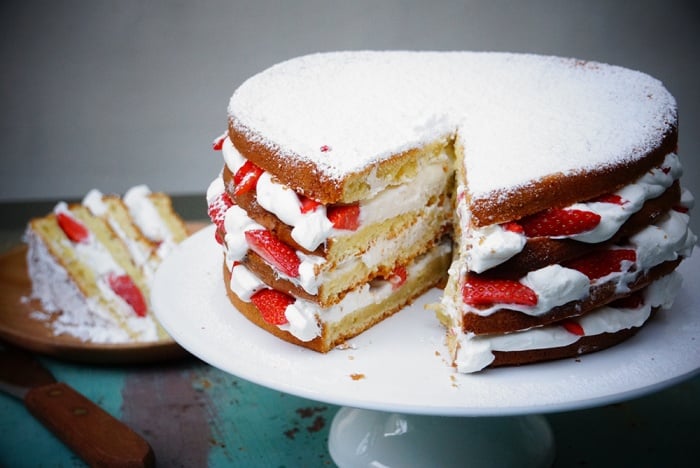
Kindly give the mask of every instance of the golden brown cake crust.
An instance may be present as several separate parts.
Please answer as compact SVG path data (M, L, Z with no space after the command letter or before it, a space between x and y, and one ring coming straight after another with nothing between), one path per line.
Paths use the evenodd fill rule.
M488 367L514 366L574 357L608 348L620 343L634 336L639 330L639 328L632 328L619 331L615 333L604 333L599 335L582 337L574 343L565 347L506 352L498 351L493 352L495 359Z
M413 148L386 158L359 171L346 174L340 179L330 177L312 163L300 157L292 157L281 153L278 148L271 147L261 143L266 139L254 131L245 127L233 118L229 118L228 133L230 140L241 155L270 173L281 183L298 193L324 204L353 203L370 196L370 188L365 181L371 173L383 177L392 178L391 176L415 169L418 161L426 154L436 154L442 151L448 143L449 134L423 148Z
M256 140L248 137L254 133L238 124L230 118L228 129L230 138L235 147L244 157L277 177L280 182L292 188L297 192L325 204L341 202L343 195L343 181L333 180L326 176L311 163L300 158L287 158L282 156L276 148L269 147L261 143L262 138Z

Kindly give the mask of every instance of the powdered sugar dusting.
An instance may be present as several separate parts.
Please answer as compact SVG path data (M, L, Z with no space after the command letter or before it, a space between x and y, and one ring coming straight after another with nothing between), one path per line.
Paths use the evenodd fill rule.
M231 120L250 131L249 137L279 150L283 155L312 162L327 178L339 180L388 156L449 135L456 135L466 152L465 164L473 197L519 187L550 173L570 173L602 165L614 165L642 156L659 143L664 133L675 123L676 102L659 81L645 74L613 66L553 57L496 53L460 52L341 52L303 56L274 66L246 81L232 96L228 109Z

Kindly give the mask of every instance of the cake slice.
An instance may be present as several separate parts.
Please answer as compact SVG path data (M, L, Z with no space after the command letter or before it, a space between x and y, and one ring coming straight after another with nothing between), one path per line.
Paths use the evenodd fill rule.
M224 272L230 298L239 310L261 327L287 340L319 351L326 352L387 317L442 280L450 257L449 233L451 204L452 157L446 150L446 143L436 144L411 155L412 165L406 164L392 185L358 200L351 198L328 204L309 198L281 183L272 175L241 155L226 134L215 145L223 154L225 167L208 189L209 212L217 226L217 238L224 246L226 267Z
M56 316L50 322L55 334L70 334L82 340L98 343L147 342L168 339L167 335L157 322L150 308L150 281L165 251L162 246L165 240L158 242L150 240L137 225L131 212L117 195L102 195L98 190L91 190L81 203L70 204L59 202L51 214L29 221L24 238L28 245L27 264L32 286L32 297L39 299L45 312ZM171 245L186 238L185 224L172 209L167 195L156 194L161 210L153 209L151 223L176 227L163 232L163 238Z

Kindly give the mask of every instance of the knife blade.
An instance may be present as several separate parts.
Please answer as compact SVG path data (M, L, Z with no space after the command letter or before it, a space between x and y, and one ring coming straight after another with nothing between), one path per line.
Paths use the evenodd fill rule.
M91 466L155 466L155 456L149 443L130 428L68 385L57 381L48 369L42 366L40 362L27 353L0 343L0 389L22 400L31 414Z

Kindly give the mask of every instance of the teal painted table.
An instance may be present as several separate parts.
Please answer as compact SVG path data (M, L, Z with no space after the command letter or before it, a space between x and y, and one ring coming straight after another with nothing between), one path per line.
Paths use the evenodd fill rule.
M42 361L58 379L69 384L145 437L154 449L158 466L169 467L227 466L312 467L335 466L327 450L329 427L338 407L274 391L224 373L192 357L164 363L135 366L103 366L78 364L41 356ZM545 415L553 430L556 442L556 467L586 466L605 467L636 466L695 466L693 448L700 438L700 375L659 392L625 402L591 409ZM18 400L0 393L0 467L42 466L61 467L82 466L82 462L28 413ZM28 204L0 205L0 219L9 220L0 227L0 252L18 244L25 221L34 214L42 214L50 204ZM176 208L189 219L201 219L203 209L199 196L176 199Z
M154 449L158 466L171 467L223 466L308 467L334 466L327 449L328 429L338 407L273 391L226 374L192 358L173 363L135 367L106 367L79 365L43 358L44 362L59 379L68 383L145 437ZM555 434L557 455L555 467L584 466L607 467L636 466L691 466L692 449L700 438L700 376L665 390L627 402L592 409L545 415ZM82 462L28 413L18 400L0 394L0 466L12 467L33 466L82 466Z

